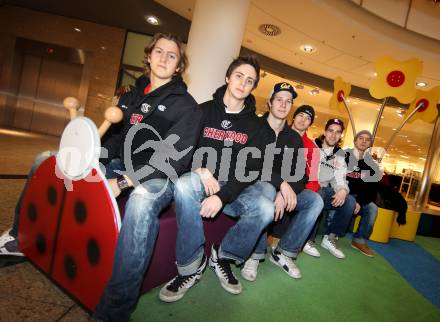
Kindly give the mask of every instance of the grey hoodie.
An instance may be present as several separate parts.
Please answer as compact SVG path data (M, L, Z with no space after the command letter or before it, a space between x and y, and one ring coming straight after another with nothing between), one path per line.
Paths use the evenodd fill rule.
M345 161L345 152L341 149L339 147L335 147L332 149L324 151L322 144L319 140L314 140L320 149L320 158L318 176L318 180L321 187L327 187L329 186L333 188L335 192L337 192L342 189L345 189L349 194L349 190L348 183L346 177L347 169Z

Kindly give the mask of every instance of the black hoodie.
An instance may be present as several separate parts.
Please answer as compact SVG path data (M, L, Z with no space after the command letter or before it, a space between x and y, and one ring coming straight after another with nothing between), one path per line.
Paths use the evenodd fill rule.
M259 132L259 123L258 118L255 114L255 99L251 94L244 100L245 108L238 114L226 113L226 107L223 100L226 89L226 85L222 85L213 95L213 100L208 101L200 105L203 113L201 125L202 129L199 141L198 148L203 148L197 152L215 149L216 155L214 159L215 164L209 162L210 158L206 159L206 155L203 156L203 161L195 168L202 167L208 168L217 180L227 182L216 194L221 200L224 205L231 202L236 199L243 189L252 184L258 179L261 169L264 150ZM242 149L249 147L255 147L261 152L260 155L253 155ZM239 162L238 170L244 170L243 166L246 161L246 173L238 173L238 179L236 171L237 162ZM240 176L250 176L245 180L240 180ZM199 152L196 158L201 159ZM254 171L259 171L256 176ZM224 167L219 167L221 163Z
M107 138L103 146L108 150L108 160L119 158L124 162L124 144L128 131L138 124L143 123L151 126L153 130L143 128L136 132L133 138L130 151L130 156L134 172L148 164L155 150L150 147L136 153L132 153L147 141L155 141L164 140L172 134L178 135L179 140L173 145L178 152L195 146L199 135L199 125L201 114L196 102L188 92L185 84L180 76L173 77L171 81L144 95L144 90L150 82L147 77L141 76L132 90L120 97L118 105L124 113L123 121L119 125L115 125L117 132ZM193 149L177 161L169 158L168 162L174 169L178 176L189 169L193 151ZM141 182L155 178L166 178L169 174L164 173L155 167L154 171L146 176L127 174L135 183L138 179Z
M268 165L272 165L272 167L264 170L271 174L270 182L278 191L283 181L287 181L296 194L298 194L304 190L305 184L308 180L305 169L306 165L303 148L303 144L301 136L295 131L290 128L286 121L284 128L279 132L277 137L275 132L271 127L267 120L269 113L268 111L261 119L262 127L265 131L266 139L265 145L275 143L275 147L281 152L274 154L273 163L267 163ZM283 163L288 161L290 161L291 166L288 173L283 173L282 168ZM293 177L292 178L284 177L288 175ZM266 161L263 167L266 168ZM291 160L286 160L291 156ZM289 155L287 152L289 148Z

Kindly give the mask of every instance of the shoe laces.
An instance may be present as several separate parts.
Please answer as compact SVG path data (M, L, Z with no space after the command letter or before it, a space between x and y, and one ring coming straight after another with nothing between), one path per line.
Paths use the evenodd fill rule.
M238 284L238 281L235 276L231 269L230 264L228 260L220 259L218 259L218 266L222 274L227 280L229 284Z
M257 270L259 264L259 260L251 259L249 259L249 260L245 262L245 264L243 268L245 270L253 270L251 271Z
M337 246L336 239L332 239L328 238L328 241L331 245L333 247L336 249L338 249Z
M309 248L316 248L315 245L316 244L312 241L307 241L307 243L305 244L307 244Z
M196 274L186 275L188 276L183 276L179 274L174 279L167 287L168 290L176 292L192 279Z

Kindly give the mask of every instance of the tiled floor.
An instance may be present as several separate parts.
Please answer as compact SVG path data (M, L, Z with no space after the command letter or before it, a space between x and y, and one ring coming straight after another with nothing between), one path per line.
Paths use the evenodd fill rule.
M5 266L5 258L0 258L0 322L43 321L47 322L54 321L72 321L77 322L90 320L88 314L61 290L29 262L23 262L15 265ZM12 135L0 130L0 148L1 154L0 175L21 174L26 174L36 154L45 150L57 148L59 138L36 136L24 136ZM11 226L15 204L25 181L24 179L0 179L0 231L2 232Z

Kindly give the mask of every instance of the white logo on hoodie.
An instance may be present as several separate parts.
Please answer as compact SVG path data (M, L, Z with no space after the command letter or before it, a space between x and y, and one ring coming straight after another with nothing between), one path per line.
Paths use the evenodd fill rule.
M231 122L227 120L223 120L221 123L221 127L224 129L229 129L232 125L232 123Z

